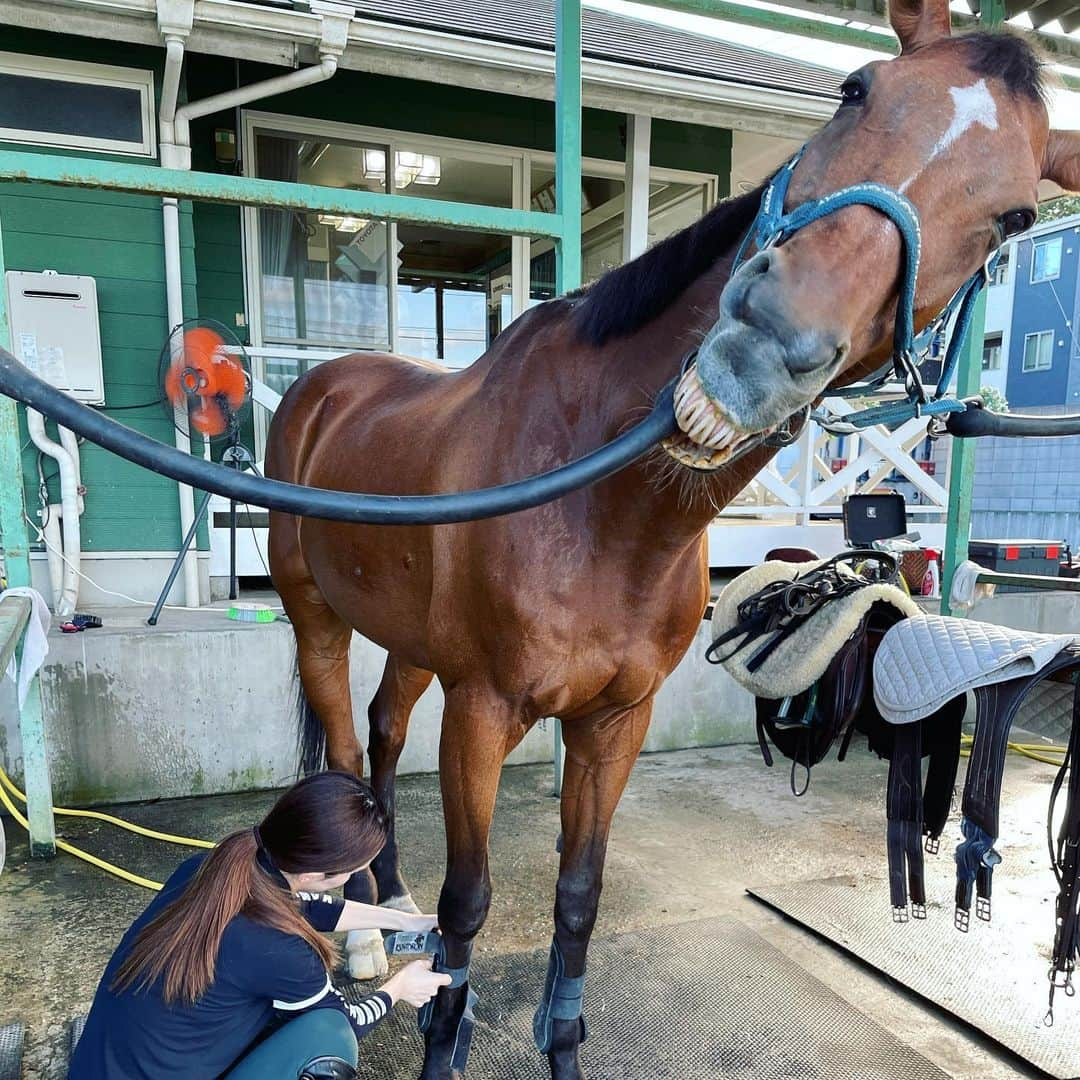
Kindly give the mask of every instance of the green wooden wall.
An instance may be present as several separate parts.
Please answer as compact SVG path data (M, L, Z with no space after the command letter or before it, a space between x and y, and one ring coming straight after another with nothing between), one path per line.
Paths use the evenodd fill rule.
M96 277L107 408L150 402L158 395L158 357L168 331L165 289L161 201L155 197L27 184L0 184L0 212L6 269L89 275ZM87 442L81 454L86 510L81 520L83 549L87 552L124 550L145 551L177 550L180 532L176 483L129 463ZM16 30L7 27L4 36L5 50L153 70L160 88L162 50ZM182 205L181 227L185 314L197 313L193 225L190 205ZM172 443L172 425L159 404L145 409L110 411L111 416L153 437ZM23 419L24 473L28 511L33 519L38 506L36 449L29 443ZM59 501L58 483L49 483L51 500ZM46 476L55 473L56 464L45 458Z

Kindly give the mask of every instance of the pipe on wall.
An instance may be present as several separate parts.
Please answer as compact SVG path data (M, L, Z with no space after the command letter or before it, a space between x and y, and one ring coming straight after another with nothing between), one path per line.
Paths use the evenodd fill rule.
M321 16L322 45L318 64L183 105L178 105L180 80L185 50L184 34L163 31L166 59L159 113L159 136L162 167L191 169L190 124L192 120L327 80L337 72L339 57L347 42L350 17L344 14L328 13ZM162 201L167 308L170 334L184 322L182 269L178 200L166 197ZM184 602L187 607L198 607L201 601L199 583L197 551L189 550L183 562ZM187 535L195 519L194 496L190 486L178 484L181 535ZM177 423L174 442L177 449L190 454L190 440Z
M80 561L81 557L80 510L78 453L74 435L68 430L68 443L76 446L74 459L65 446L52 440L46 433L44 416L38 410L27 408L27 428L35 447L57 462L61 492L60 508L64 554L62 580L58 590L58 581L52 580L54 596L59 590L59 599L56 605L56 614L66 620L74 614L78 602ZM50 574L55 572L55 561L50 557ZM48 530L54 537L56 530Z

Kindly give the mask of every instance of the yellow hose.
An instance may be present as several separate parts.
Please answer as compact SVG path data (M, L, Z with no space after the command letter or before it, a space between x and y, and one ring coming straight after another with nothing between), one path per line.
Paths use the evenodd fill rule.
M53 807L55 815L89 818L103 821L140 835L165 842L195 847L212 848L217 845L209 841L158 832L98 811ZM162 883L138 875L83 850L57 837L56 844L57 848L126 881L157 892L162 888ZM0 801L17 823L29 832L29 823L12 800L12 795L25 805L27 797L17 787L2 768L0 768Z
M1030 744L1016 743L1011 741L1006 744L1009 750L1034 760L1060 768L1063 763L1063 757L1067 748L1057 744ZM961 755L965 757L970 756L970 748L973 742L973 736L963 734ZM1061 756L1057 758L1045 755L1056 754Z

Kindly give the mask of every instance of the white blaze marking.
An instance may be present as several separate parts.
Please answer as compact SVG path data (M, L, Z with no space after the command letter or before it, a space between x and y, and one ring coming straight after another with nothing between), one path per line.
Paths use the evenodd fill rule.
M955 143L972 127L980 125L992 131L998 130L996 102L984 79L980 79L977 83L966 87L952 87L949 92L953 100L954 110L950 125L931 150L927 165ZM899 191L904 192L917 176L911 176L901 185Z

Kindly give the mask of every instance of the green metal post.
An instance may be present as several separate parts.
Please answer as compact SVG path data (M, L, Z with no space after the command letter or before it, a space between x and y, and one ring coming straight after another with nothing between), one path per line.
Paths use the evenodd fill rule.
M975 473L976 439L952 439L950 450L949 497L945 548L943 552L941 610L944 615L955 615L950 604L952 581L957 566L968 558L968 546L970 538L971 510ZM956 394L960 398L979 394L982 373L982 357L985 329L986 292L984 288L978 299L971 322L967 344L958 366ZM1000 25L1006 19L1004 0L981 0L981 21L990 26Z
M976 439L952 439L950 447L949 497L945 548L943 553L941 613L947 615L954 614L949 603L953 575L957 566L968 558L968 544L970 536L971 506L974 482ZM985 289L978 299L973 315L966 348L958 366L956 396L962 398L978 394L980 387L985 318L986 294Z
M0 542L2 542L7 583L9 587L29 586L31 582L28 535L26 525L17 409L14 400L0 394ZM47 752L47 743L41 703L39 678L35 676L30 685L28 695L20 713L20 732L23 750L24 779L32 856L49 857L56 852L51 782ZM0 346L10 347L2 237L0 232Z
M558 0L556 8L556 208L561 221L561 233L556 243L556 291L560 294L577 288L581 282L582 145L581 140L581 0Z
M581 29L581 0L556 0L556 204L561 226L561 235L556 241L556 292L561 295L581 285L582 146ZM561 795L564 754L560 720L555 719L553 725L553 792L557 796Z

